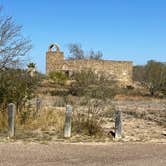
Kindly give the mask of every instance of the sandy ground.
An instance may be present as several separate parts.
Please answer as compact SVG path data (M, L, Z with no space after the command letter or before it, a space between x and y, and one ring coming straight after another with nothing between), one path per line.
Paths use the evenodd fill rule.
M69 166L73 165L80 166L102 166L106 165L117 166L166 166L166 144L138 143L122 143L100 144L71 144L55 143L51 143L47 145L35 143L26 143L28 144L20 143L6 143L0 144L0 166L57 166Z

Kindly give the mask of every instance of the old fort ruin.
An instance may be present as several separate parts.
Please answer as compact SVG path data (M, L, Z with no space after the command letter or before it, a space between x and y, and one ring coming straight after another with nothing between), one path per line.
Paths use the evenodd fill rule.
M82 59L75 60L65 59L64 56L64 52L62 52L57 44L51 44L49 47L47 52L46 53L46 74L49 74L49 72L54 71L62 71L70 75L74 73L82 70L86 70L90 69L98 73L103 72L106 76L111 78L115 80L124 85L131 85L132 83L132 72L133 68L132 63L131 61L122 61L102 60ZM53 51L53 49L54 48L57 50Z

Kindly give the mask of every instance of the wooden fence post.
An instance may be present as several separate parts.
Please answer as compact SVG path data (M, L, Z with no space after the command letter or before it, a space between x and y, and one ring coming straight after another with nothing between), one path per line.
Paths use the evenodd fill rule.
M64 136L65 138L69 138L71 135L71 125L72 111L72 106L71 105L67 105L66 108L66 114L65 121L64 132Z
M122 112L118 110L116 110L115 113L115 138L121 138L122 136Z
M9 104L8 105L8 121L9 133L9 137L13 137L15 134L15 116L16 108L15 104L11 103Z

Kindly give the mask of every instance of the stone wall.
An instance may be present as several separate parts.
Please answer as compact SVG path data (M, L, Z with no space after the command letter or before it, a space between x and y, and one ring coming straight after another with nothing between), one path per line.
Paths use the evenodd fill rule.
M59 51L48 51L46 54L46 74L47 74L52 71L56 70L72 72L76 72L82 70L92 69L95 72L104 72L106 76L110 77L119 82L126 85L131 85L132 83L132 69L133 71L132 62L130 61L121 61L101 60L87 60L83 59L77 60L65 60L64 57L64 53Z

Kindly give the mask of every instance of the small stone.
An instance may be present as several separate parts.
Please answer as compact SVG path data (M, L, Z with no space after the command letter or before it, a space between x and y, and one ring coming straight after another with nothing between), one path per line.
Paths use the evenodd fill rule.
M162 133L161 134L165 136L166 136L166 131L162 131Z

